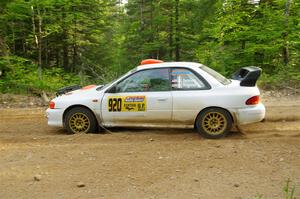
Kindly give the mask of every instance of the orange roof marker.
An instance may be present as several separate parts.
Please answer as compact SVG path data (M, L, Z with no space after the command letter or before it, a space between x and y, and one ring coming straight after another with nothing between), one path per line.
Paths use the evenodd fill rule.
M96 85L90 85L86 86L80 89L82 90L86 90L96 87Z
M146 59L141 61L141 65L153 64L162 63L164 62L162 60L152 59Z

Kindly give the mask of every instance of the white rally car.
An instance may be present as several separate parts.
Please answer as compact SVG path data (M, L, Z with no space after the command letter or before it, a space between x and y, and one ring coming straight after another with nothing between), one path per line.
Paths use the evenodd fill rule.
M122 126L139 127L194 127L203 136L207 138L219 138L224 136L229 132L233 125L237 126L249 123L258 122L264 119L265 113L265 107L260 101L260 94L259 90L256 86L256 82L261 73L261 69L254 67L246 67L242 68L234 74L233 79L227 79L215 71L208 67L198 63L184 62L163 62L159 60L149 59L142 61L141 65L130 71L118 79L104 86L99 86L93 85L82 88L76 86L63 88L58 92L58 96L51 101L47 110L48 125L53 126L65 127L69 133L82 133L95 132L104 127Z

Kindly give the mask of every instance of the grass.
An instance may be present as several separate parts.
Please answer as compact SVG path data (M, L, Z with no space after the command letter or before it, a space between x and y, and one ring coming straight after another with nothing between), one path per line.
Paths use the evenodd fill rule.
M289 178L286 182L286 184L283 189L284 193L284 198L287 199L296 199L295 194L295 185L292 186L291 184L292 182Z
M296 199L295 194L295 185L291 185L292 183L293 182L289 179L285 181L287 182L286 183L284 187L283 188L284 196L283 194L284 198L282 199ZM259 194L257 195L252 199L263 199L263 195Z

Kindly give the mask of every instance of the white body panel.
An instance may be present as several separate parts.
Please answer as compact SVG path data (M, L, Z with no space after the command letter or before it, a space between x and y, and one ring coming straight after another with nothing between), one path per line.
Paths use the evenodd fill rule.
M238 120L238 124L242 125L243 124L247 124L257 122L263 120L265 116L265 109L264 105L260 103L260 104L257 105L252 107L239 109L236 112L236 116Z
M146 93L134 92L132 93L105 93L104 97L103 97L101 105L102 121L104 126L113 126L117 125L124 126L130 126L130 124L140 125L149 124L157 124L170 123L172 115L172 98L170 92L148 92ZM135 112L109 112L108 103L108 97L129 96L141 96L141 95L146 97L147 103L147 107L145 111Z
M96 87L88 90L82 90L72 91L70 95L62 95L52 100L55 104L55 109L47 109L48 124L52 126L63 126L63 115L67 109L73 106L82 106L86 107L92 111L100 124L104 126L128 126L171 127L182 127L193 126L196 118L200 111L209 107L219 107L228 110L231 114L236 124L244 124L261 121L265 115L265 107L260 103L257 105L245 105L247 99L260 94L257 87L243 87L239 85L239 81L233 80L229 85L224 85L217 80L212 76L201 69L201 64L186 62L168 62L170 63L151 64L137 67L133 72L130 72L100 90ZM112 93L106 92L114 85L121 80L127 77L134 72L146 69L159 68L171 68L174 67L182 67L190 69L205 79L211 88L204 90L186 90L155 92L140 92L118 93ZM109 112L108 102L108 98L118 96L146 96L147 103L147 107L146 111L134 112Z
M198 110L202 110L207 107L207 101L210 95L211 91L212 90L200 90L198 91L172 91L173 101L173 114L172 118L173 122L176 122L186 124L193 124L195 120L195 119L200 111Z

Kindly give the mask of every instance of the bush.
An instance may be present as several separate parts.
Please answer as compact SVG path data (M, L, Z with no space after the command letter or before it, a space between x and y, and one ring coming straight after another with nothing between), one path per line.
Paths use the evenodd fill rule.
M289 87L291 87L295 89L300 89L300 74L298 70L294 68L293 69L289 68L288 68L284 70L283 69L276 72L272 74L270 74L263 72L262 77L261 77L259 82L260 86L266 89L283 89Z
M47 69L43 68L42 79L43 80L39 80L38 75L38 67L30 61L26 59L20 57L14 56L10 56L6 57L0 57L0 68L3 72L3 74L0 78L0 92L5 93L37 93L41 91L49 91L49 92L57 90L57 89L68 85L79 84L80 81L78 76L74 74L64 72L62 68L55 67Z

